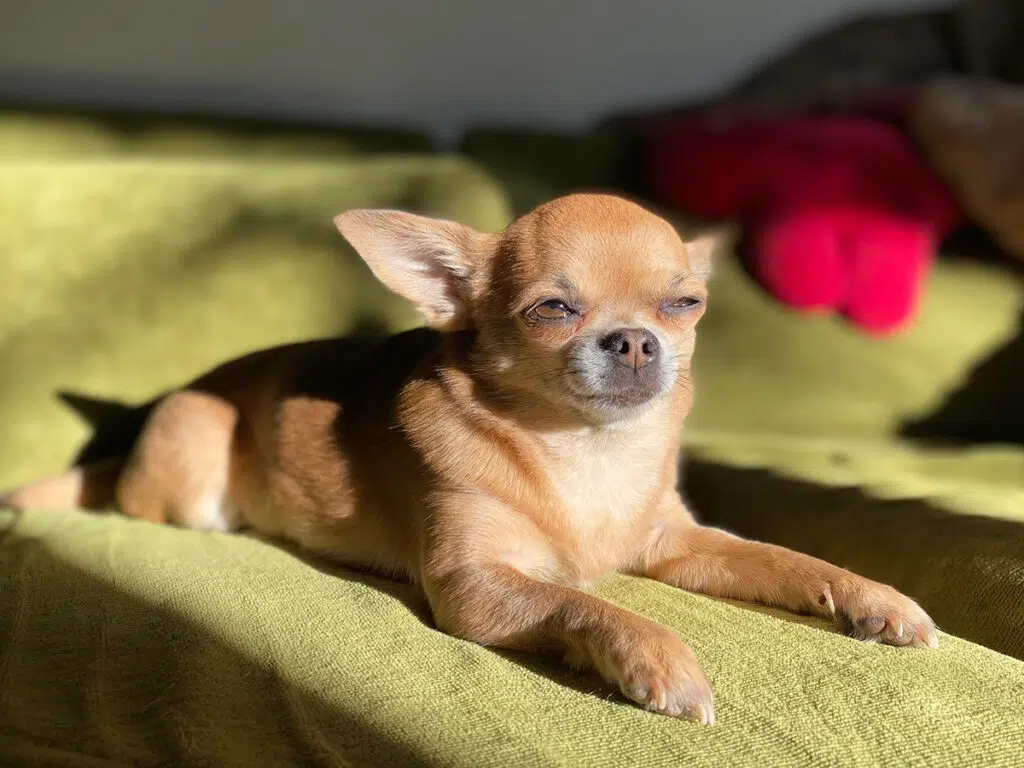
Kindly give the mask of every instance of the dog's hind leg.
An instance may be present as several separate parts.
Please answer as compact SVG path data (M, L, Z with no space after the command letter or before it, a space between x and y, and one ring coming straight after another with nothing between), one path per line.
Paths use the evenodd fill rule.
M117 485L116 494L118 508L126 515L155 522L164 522L198 530L227 531L237 529L240 524L239 510L230 500L232 453L238 419L237 409L231 403L217 396L200 391L182 390L169 395L156 406L149 418L126 463Z

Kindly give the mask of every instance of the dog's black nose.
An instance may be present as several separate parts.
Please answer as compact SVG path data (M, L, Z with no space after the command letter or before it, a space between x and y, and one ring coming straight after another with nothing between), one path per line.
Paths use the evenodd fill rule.
M600 347L613 357L617 363L637 371L652 362L657 360L660 354L660 343L655 335L645 329L632 328L616 330L600 340Z

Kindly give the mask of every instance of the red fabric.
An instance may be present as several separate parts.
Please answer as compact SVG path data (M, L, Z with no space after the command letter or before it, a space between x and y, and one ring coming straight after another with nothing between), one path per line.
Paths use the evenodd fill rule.
M709 121L694 117L677 123L654 140L648 156L647 175L656 193L673 205L704 218L739 218L746 226L753 271L771 293L790 306L809 311L840 311L864 329L882 334L900 328L912 317L938 242L960 223L961 215L952 196L921 162L907 138L893 122L862 116L815 116L717 127Z

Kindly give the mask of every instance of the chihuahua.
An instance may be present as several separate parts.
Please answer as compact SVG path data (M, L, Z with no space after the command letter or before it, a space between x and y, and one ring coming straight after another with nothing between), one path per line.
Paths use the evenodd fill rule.
M636 204L614 196L576 194L543 204L495 235L454 223L391 210L352 210L336 217L337 228L385 285L420 309L429 326L375 341L354 338L298 343L236 359L152 403L143 427L117 458L22 487L4 498L15 509L116 508L134 518L210 531L254 530L347 564L410 580L422 589L438 627L459 638L502 648L563 653L570 664L594 668L631 700L655 712L712 723L714 715L712 687L693 651L671 629L589 594L586 587L612 571L644 576L687 590L829 617L852 637L896 645L938 645L935 625L919 605L893 589L812 557L697 524L676 490L681 431L692 402L691 361L717 237L713 232L684 240L668 222Z

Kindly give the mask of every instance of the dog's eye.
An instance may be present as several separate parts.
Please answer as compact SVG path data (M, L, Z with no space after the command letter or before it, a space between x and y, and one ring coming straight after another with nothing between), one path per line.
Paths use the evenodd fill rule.
M682 297L667 305L666 309L671 312L680 312L696 308L702 304L703 300L697 297Z
M533 319L545 321L553 321L564 320L578 313L564 301L557 299L549 299L533 306L527 313Z

